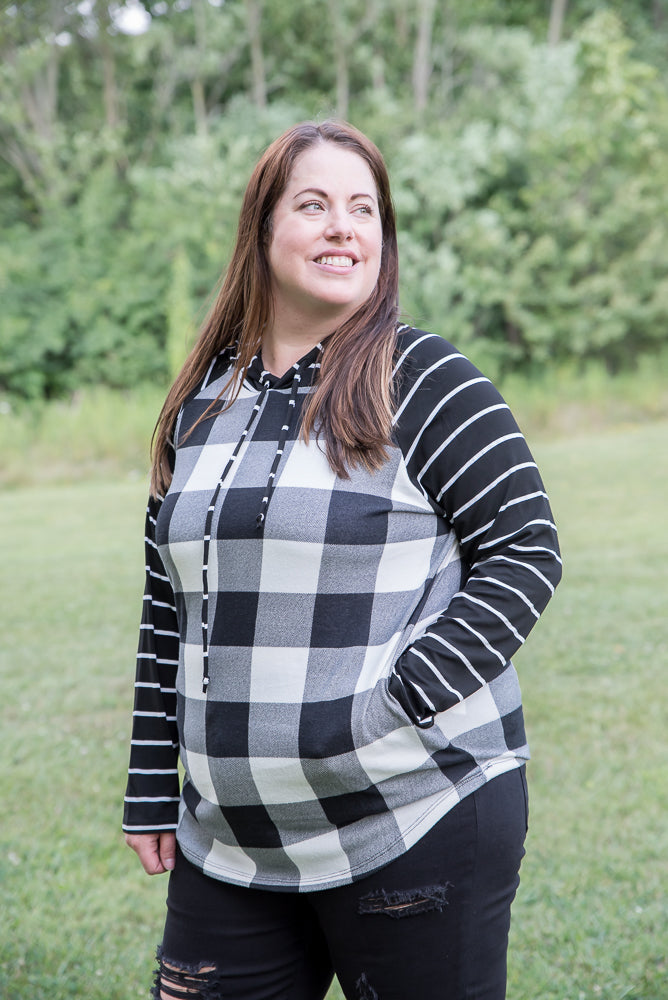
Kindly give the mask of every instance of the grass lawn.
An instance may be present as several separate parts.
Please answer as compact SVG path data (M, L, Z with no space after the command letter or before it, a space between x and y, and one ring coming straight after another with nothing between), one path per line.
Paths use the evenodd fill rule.
M521 887L513 914L508 999L519 1000L665 1000L668 996L668 766L666 600L668 461L668 422L661 421L541 442L535 449L560 527L566 570L559 593L516 662L522 679L530 740L531 828ZM4 765L1 773L0 876L1 887L0 996L5 1000L124 1000L146 996L162 922L165 881L144 876L119 831L132 697L133 662L143 574L142 532L145 486L139 481L98 482L35 487L0 493L2 648L0 655Z

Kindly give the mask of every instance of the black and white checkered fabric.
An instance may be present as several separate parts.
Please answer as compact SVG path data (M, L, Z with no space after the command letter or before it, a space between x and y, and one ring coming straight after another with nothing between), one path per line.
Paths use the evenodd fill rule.
M399 334L396 376L399 392L394 446L380 472L351 469L349 480L335 476L317 442L299 440L299 413L319 362L317 348L280 379L262 371L260 358L253 361L234 406L188 431L229 378L230 353L217 358L203 387L185 404L177 427L174 479L163 502L149 502L146 539L147 579L138 661L134 728L124 827L129 833L176 829L184 855L209 875L238 884L306 891L347 883L398 857L464 796L528 758L517 675L510 661L553 593L561 572L555 528L538 471L516 423L496 389L461 354L437 336L403 327ZM179 751L185 772L181 793L176 769Z

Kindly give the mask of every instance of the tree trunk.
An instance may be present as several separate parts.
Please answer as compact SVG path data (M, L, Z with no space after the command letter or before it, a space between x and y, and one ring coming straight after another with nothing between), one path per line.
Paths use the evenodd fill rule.
M118 94L116 85L115 62L108 40L104 40L102 51L105 121L107 126L114 130L118 128L120 121L118 106Z
M196 133L201 136L208 136L208 123L204 82L197 69L202 66L207 45L205 15L203 0L193 0L192 6L194 19L195 35L195 47L197 55L197 68L190 82Z
M658 31L663 30L665 18L665 0L653 0L652 7L652 18L654 29Z
M414 53L412 78L415 110L418 115L422 115L427 106L429 95L429 87L432 70L432 37L435 12L436 0L418 0L418 26Z
M251 53L251 64L253 97L256 105L260 108L264 108L267 102L266 93L266 83L264 62L261 33L262 5L262 0L245 0L246 23Z
M21 102L27 119L35 134L44 145L52 144L54 128L57 118L59 75L59 51L54 41L49 44L49 52L48 59L43 71L37 71L32 80L26 82L21 88Z
M15 84L14 120L10 123L0 122L0 155L16 169L27 190L41 203L57 195L59 175L55 143L58 108L59 74L59 51L54 40L50 45L45 65ZM15 71L16 65L12 52L7 52L4 58ZM14 72L15 79L20 78L20 72Z
M332 18L333 36L335 51L336 95L336 117L345 121L348 115L349 95L349 73L347 49L347 39L344 18L340 1L329 5Z
M383 43L379 36L378 25L382 12L382 7L379 0L367 0L366 12L360 23L359 30L359 35L368 33L373 40L373 53L369 67L373 87L376 92L384 91L386 86L385 75L385 59Z
M120 123L116 77L115 57L110 36L110 30L112 22L108 4L101 4L98 26L99 49L101 58L103 75L103 95L105 123L112 130L117 129Z
M548 32L548 44L555 47L561 40L564 19L567 7L567 0L552 0L551 5Z

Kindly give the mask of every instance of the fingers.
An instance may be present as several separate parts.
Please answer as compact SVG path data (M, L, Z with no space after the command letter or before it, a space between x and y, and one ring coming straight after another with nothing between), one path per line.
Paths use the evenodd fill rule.
M150 875L160 874L174 868L176 849L176 838L174 832L169 831L157 834L150 833L146 834L126 834L125 839L128 846L135 851L146 873Z
M160 835L159 853L161 862L164 870L172 870L175 864L176 850L176 837L174 832L165 832Z

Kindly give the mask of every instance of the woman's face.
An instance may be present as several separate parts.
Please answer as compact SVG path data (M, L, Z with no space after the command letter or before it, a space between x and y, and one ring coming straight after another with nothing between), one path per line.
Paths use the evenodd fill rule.
M306 150L297 158L288 182L274 209L268 258L271 274L275 323L330 322L333 328L352 315L371 295L377 283L382 252L382 230L375 182L367 162L353 151L334 143L322 142Z

